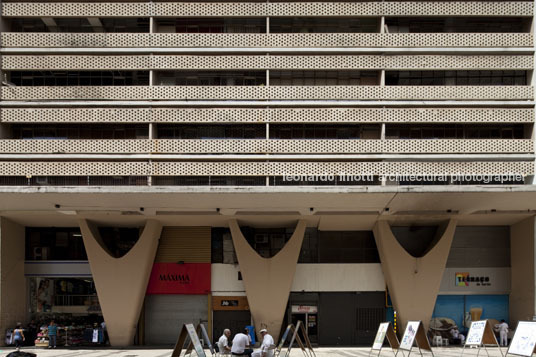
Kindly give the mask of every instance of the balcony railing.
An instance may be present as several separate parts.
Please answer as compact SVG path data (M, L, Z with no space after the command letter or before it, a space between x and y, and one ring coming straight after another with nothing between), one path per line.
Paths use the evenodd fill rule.
M228 48L314 48L321 47L326 48L389 47L397 48L414 47L427 47L431 48L444 47L493 47L497 48L512 47L533 47L533 35L529 33L297 33L275 34L244 34L226 33L214 34L198 33L194 34L176 33L37 33L13 33L5 32L0 35L2 47L43 48L182 48L211 48L215 47Z
M392 154L479 153L534 153L534 141L529 139L392 139L384 140L362 139L353 140L341 139L325 139L319 140L309 139L180 139L159 139L155 140L0 140L0 154L150 154L308 154L356 154L361 153L374 154L387 153Z
M530 86L388 86L384 87L376 86L150 86L89 86L63 87L38 86L34 87L1 87L1 99L12 101L41 100L151 100L336 100L458 100L462 101L479 100L530 100L534 98L534 88Z

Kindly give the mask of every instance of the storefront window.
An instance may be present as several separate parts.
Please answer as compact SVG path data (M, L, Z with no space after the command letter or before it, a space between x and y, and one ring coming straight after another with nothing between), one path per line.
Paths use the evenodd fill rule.
M100 314L100 308L94 283L92 279L86 278L81 279L77 278L29 278L29 290L30 312L38 314L43 313L68 313L80 315L95 313Z

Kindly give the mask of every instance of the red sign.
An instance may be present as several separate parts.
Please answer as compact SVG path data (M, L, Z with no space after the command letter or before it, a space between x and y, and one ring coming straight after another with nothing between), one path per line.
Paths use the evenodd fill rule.
M147 289L147 294L209 294L211 287L211 263L186 263L182 264L172 263L154 263Z

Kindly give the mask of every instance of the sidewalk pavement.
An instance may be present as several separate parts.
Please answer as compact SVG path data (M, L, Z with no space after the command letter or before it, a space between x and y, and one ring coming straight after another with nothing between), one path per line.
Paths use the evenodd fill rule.
M109 356L122 357L171 357L172 348L136 348L126 349L98 348L76 349L66 348L48 349L27 347L21 350L34 353L39 357L76 357L80 356L97 357L105 357ZM332 347L323 347L314 349L316 357L368 357L371 349L367 347ZM433 347L433 357L459 357L462 353L462 347ZM497 347L487 347L487 351L490 357L502 357ZM464 352L464 357L476 357L479 349L466 348ZM379 357L394 357L394 354L390 348L383 348ZM306 357L299 348L293 348L290 355L292 357ZM0 357L4 357L15 350L14 348L1 348ZM420 357L419 349L415 347L410 354L416 357ZM431 353L427 351L422 351L424 357L432 357ZM404 356L399 353L398 357L404 357L408 357L407 351L400 351L404 352ZM479 356L486 356L486 350L482 349ZM281 357L284 357L287 348L282 348ZM378 357L378 351L373 351L371 357ZM502 355L506 355L507 348L501 348ZM211 356L209 351L205 350L207 357ZM195 351L191 356L196 357Z

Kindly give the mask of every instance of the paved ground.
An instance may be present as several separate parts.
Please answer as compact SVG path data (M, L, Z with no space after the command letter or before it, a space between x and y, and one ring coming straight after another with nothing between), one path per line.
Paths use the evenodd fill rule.
M75 349L59 348L54 350L38 348L26 348L22 350L34 353L39 357L76 357L80 356L97 357L115 356L120 357L171 357L171 349L109 349L105 348L99 349ZM370 348L318 348L314 350L317 357L368 357L370 352ZM433 347L433 357L459 357L462 353L462 348L458 347ZM487 347L489 357L502 357L497 347ZM477 356L477 349L466 348L464 352L464 356L473 357ZM395 357L390 349L385 348L381 352L381 357ZM11 348L3 348L0 352L0 357L4 357L15 349ZM293 349L291 353L292 357L305 357L299 349ZM415 347L410 354L419 357L419 350ZM432 357L431 352L423 351L423 357ZM486 352L483 348L480 352L480 356L487 357ZM506 348L502 348L502 355L506 354ZM281 357L285 356L286 348L281 353ZM404 351L404 357L408 357L408 353ZM371 355L374 357L378 356L377 352ZM197 357L194 351L191 357ZM210 352L206 351L208 357L210 357Z

